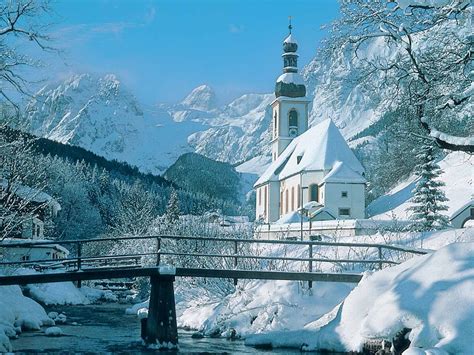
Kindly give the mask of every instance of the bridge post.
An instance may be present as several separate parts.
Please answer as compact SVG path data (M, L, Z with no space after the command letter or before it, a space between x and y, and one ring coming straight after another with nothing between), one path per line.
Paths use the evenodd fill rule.
M148 314L148 318L146 322L146 328L144 341L148 344L157 346L161 348L176 348L178 344L177 321L176 316L174 290L173 283L175 279L174 274L163 274L150 277L151 289Z
M379 266L379 270L382 270L383 266L383 262L381 261L382 259L382 249L379 245L378 250Z
M78 272L81 271L82 263L81 257L82 255L82 246L80 242L78 242L77 245L77 270ZM77 287L80 288L81 288L82 284L82 282L79 278L77 282Z
M234 255L237 255L238 253L238 245L237 241L234 241ZM237 269L238 259L237 257L234 257L234 269ZM238 280L237 278L234 278L234 286L237 286Z
M311 242L309 245L309 272L311 273L313 270L313 264L312 260L313 256L313 246ZM308 285L311 290L312 286L312 281L309 281L308 284Z
M161 238L159 237L157 237L156 242L157 253L156 258L156 265L158 266L160 265L161 253Z

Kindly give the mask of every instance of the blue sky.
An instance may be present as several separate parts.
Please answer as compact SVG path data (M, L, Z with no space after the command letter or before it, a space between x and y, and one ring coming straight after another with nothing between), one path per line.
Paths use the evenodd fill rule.
M338 16L338 4L336 0L294 0L290 1L210 0L55 0L52 5L55 25L50 29L56 40L55 46L65 50L61 58L50 60L51 80L61 79L72 73L91 72L116 74L145 104L180 101L187 93L200 84L209 84L215 90L220 101L224 103L244 93L255 92L271 92L274 87L274 81L281 71L281 42L287 33L288 15L293 17L294 33L299 43L300 68L312 58L324 34L320 27Z

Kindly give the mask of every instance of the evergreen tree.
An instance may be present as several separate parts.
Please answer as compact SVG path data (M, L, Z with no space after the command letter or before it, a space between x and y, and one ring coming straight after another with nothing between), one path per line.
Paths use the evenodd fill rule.
M436 179L441 175L442 171L436 162L433 152L433 146L430 144L424 144L417 156L419 163L414 170L419 179L414 190L414 195L412 199L413 206L410 208L413 212L411 219L415 221L414 228L418 231L427 231L439 229L447 225L448 221L447 217L441 213L449 208L442 203L448 201L444 193L440 188L446 184Z
M172 187L169 200L166 208L165 217L167 223L170 224L177 222L179 219L180 214L179 201L178 195L175 189L173 188Z

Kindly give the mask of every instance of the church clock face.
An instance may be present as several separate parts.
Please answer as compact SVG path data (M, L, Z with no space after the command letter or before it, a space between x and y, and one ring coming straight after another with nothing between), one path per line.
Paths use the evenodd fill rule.
M289 130L289 136L293 138L297 136L298 134L298 129L294 127L291 127Z

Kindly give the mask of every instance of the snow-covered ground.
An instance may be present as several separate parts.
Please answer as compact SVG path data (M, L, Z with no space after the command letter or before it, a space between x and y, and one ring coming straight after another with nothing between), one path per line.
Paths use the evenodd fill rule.
M284 332L276 332L248 337L246 341L247 345L271 345L275 347L294 347L306 350L326 349L336 351L360 351L367 340L382 339L390 341L405 328L410 330L408 337L411 343L409 349L403 354L472 354L472 336L474 329L474 242L450 244L431 254L416 257L397 266L373 273L367 273L358 285L343 302L326 315L305 326L304 331Z
M445 255L451 255L451 251L442 252L429 262L425 263L431 256L415 257L396 267L373 273L373 283L369 271L365 276L364 281L354 289L355 284L331 283L313 283L313 289L309 290L306 283L283 281L240 281L236 291L224 297L213 297L210 293L196 288L182 287L177 283L176 292L178 325L190 327L208 335L220 334L224 336L234 333L239 336L248 337L249 344L271 343L275 346L295 346L299 348L303 343L310 344L314 331L314 321L327 322L336 316L339 304L349 297L362 287L364 291L358 291L371 293L372 303L365 303L370 306L386 291L397 286L398 275L404 273L414 273L419 264L424 268L423 273L437 263L449 263L445 273L440 273L433 269L434 278L428 279L419 289L408 288L412 279L403 280L400 296L404 296L412 309L416 309L419 301L419 316L431 319L427 312L437 304L426 304L430 299L418 297L414 299L411 292L424 292L432 286L436 289L436 282L443 282L452 277L457 280L457 272L467 272L469 261L462 263L453 262ZM450 243L457 243L456 252L460 249L470 250L466 242L474 240L474 228L424 233L381 232L375 235L339 238L341 242L354 242L356 237L358 242L385 243L436 250ZM358 252L350 249L327 249L316 249L314 255L329 257L337 256L342 257L376 258L376 252L368 249ZM285 248L265 247L260 252L267 255L306 256L307 250L299 245ZM341 266L328 263L322 263L314 266L325 271L338 271ZM145 302L131 307L127 312L136 314L139 309L148 306ZM354 318L353 327L362 327L361 317ZM286 264L287 268L298 270L306 266ZM464 254L461 250L460 260L472 258L473 254ZM403 314L391 314L394 323L398 316L403 318ZM432 302L441 302L441 298L433 295ZM269 333L269 336L255 337L250 335ZM404 261L407 255L394 255ZM463 335L468 330L458 329ZM339 334L335 329L334 338ZM362 267L351 271L361 271ZM281 334L291 334L290 338ZM433 324L440 321L437 317ZM380 332L388 329L381 327ZM393 307L394 312L399 310Z
M449 200L446 204L448 208L446 215L450 216L461 207L474 198L474 159L471 155L461 152L452 152L439 162L439 164L443 172L439 179L447 185L442 188ZM375 219L393 219L391 218L405 219L409 218L411 212L407 209L411 206L410 200L416 183L416 177L412 176L401 183L386 194L372 202L367 208L368 215Z

